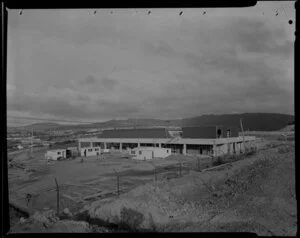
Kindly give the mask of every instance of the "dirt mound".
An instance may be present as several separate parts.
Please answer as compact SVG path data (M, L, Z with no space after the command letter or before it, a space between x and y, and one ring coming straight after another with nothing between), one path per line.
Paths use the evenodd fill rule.
M52 210L47 210L49 211L40 212L38 211L34 213L32 217L33 219L46 225L46 226L50 226L51 225L60 219L56 216L56 213Z
M77 233L84 233L91 232L91 229L88 223L83 221L79 221L63 220L64 221L60 221L56 222L51 230L51 232L56 232L61 233L59 232Z
M35 212L32 216L27 219L23 217L20 218L19 222L15 223L11 228L11 233L31 233L52 232L76 232L74 233L91 232L93 230L87 222L81 221L66 220L62 220L57 216L53 210L49 210L41 212Z

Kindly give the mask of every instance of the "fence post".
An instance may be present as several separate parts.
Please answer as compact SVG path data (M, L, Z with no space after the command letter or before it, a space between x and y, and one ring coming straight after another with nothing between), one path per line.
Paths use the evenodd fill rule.
M115 169L113 169L116 174L117 178L117 194L119 197L119 175Z
M27 195L26 193L26 200L28 212L29 212L29 204L32 197L32 195L28 193Z
M151 162L152 166L153 164L154 170L154 176L156 182L157 180L157 174L156 167L152 161Z
M181 166L181 160L179 158L179 166L180 178L181 176L181 168L182 164Z
M59 188L56 177L55 179L56 186L57 196L57 216L59 213Z

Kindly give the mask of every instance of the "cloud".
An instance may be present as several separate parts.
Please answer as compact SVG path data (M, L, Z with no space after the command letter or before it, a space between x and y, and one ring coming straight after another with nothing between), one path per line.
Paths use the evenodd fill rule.
M104 90L112 91L115 87L117 84L118 86L118 81L115 80L115 79L108 77L102 77L100 81L100 86L103 87Z
M239 14L231 10L210 12L209 17L201 15L197 9L186 10L183 18L171 10L147 16L141 14L131 15L129 11L121 11L113 16L104 10L94 16L86 10L70 11L57 10L50 11L26 10L21 18L16 12L9 12L9 38L8 51L9 55L8 80L8 109L69 118L83 118L140 117L156 118L165 117L175 118L200 115L207 112L223 113L235 111L256 111L293 112L293 68L293 34L288 24L283 25L278 17L273 24L270 16L254 17L250 14L251 9L239 10Z
M163 40L156 40L153 42L150 41L150 40L146 40L142 43L144 43L144 50L147 52L156 56L171 57L172 57L176 56L176 52L171 46L169 43Z
M87 77L82 80L81 80L77 83L80 83L78 84L82 86L85 85L92 85L96 83L96 80L93 76L89 75Z
M93 89L94 90L100 92L110 92L114 90L115 88L119 83L118 81L110 77L105 76L100 78L101 79L96 79L94 76L90 75L87 76L87 77L82 80L80 80L77 82L73 83L75 90L80 91L85 91L85 93L87 93L89 92L85 90L91 90L92 87Z
M286 39L287 35L285 29L277 26L271 26L261 19L249 18L245 17L229 21L228 20L226 29L229 31L243 49L248 52L263 53L267 53L272 55L276 54L285 55L290 55L293 51L293 42Z

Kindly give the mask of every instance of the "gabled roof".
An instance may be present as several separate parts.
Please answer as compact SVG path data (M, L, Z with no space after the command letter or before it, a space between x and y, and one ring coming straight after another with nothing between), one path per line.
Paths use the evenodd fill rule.
M171 138L168 132L165 128L154 128L152 129L125 129L109 130L105 130L97 137L100 138Z

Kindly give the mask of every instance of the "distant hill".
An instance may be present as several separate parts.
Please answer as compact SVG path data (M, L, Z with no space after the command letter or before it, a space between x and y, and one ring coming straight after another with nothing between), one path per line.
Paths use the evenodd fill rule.
M181 126L198 126L213 125L234 126L240 127L240 120L241 118L244 130L264 131L268 131L279 130L285 127L289 123L294 120L294 116L290 115L283 114L269 113L245 113L241 114L236 114L214 115L205 115L197 117L189 118L181 120Z
M269 113L245 113L241 114L235 114L213 115L203 115L201 116L183 119L170 120L148 119L138 119L116 120L110 120L105 122L93 123L89 124L67 125L63 125L56 123L37 123L22 127L23 129L28 130L32 129L38 131L53 129L58 130L64 130L71 129L76 130L81 129L100 128L98 129L111 128L130 128L137 127L135 128L148 127L154 127L181 126L179 127L188 126L199 126L220 125L228 127L240 127L240 119L242 119L244 130L263 131L270 131L279 130L287 126L289 123L294 122L294 116L290 115L283 114Z
M291 132L295 130L294 127L294 125L289 125L281 129L280 130L280 131L287 132Z
M49 123L45 122L47 123L36 123L21 127L17 127L21 129L30 131L31 130L38 131L42 131L52 129L57 129L61 127L61 125L57 123Z

